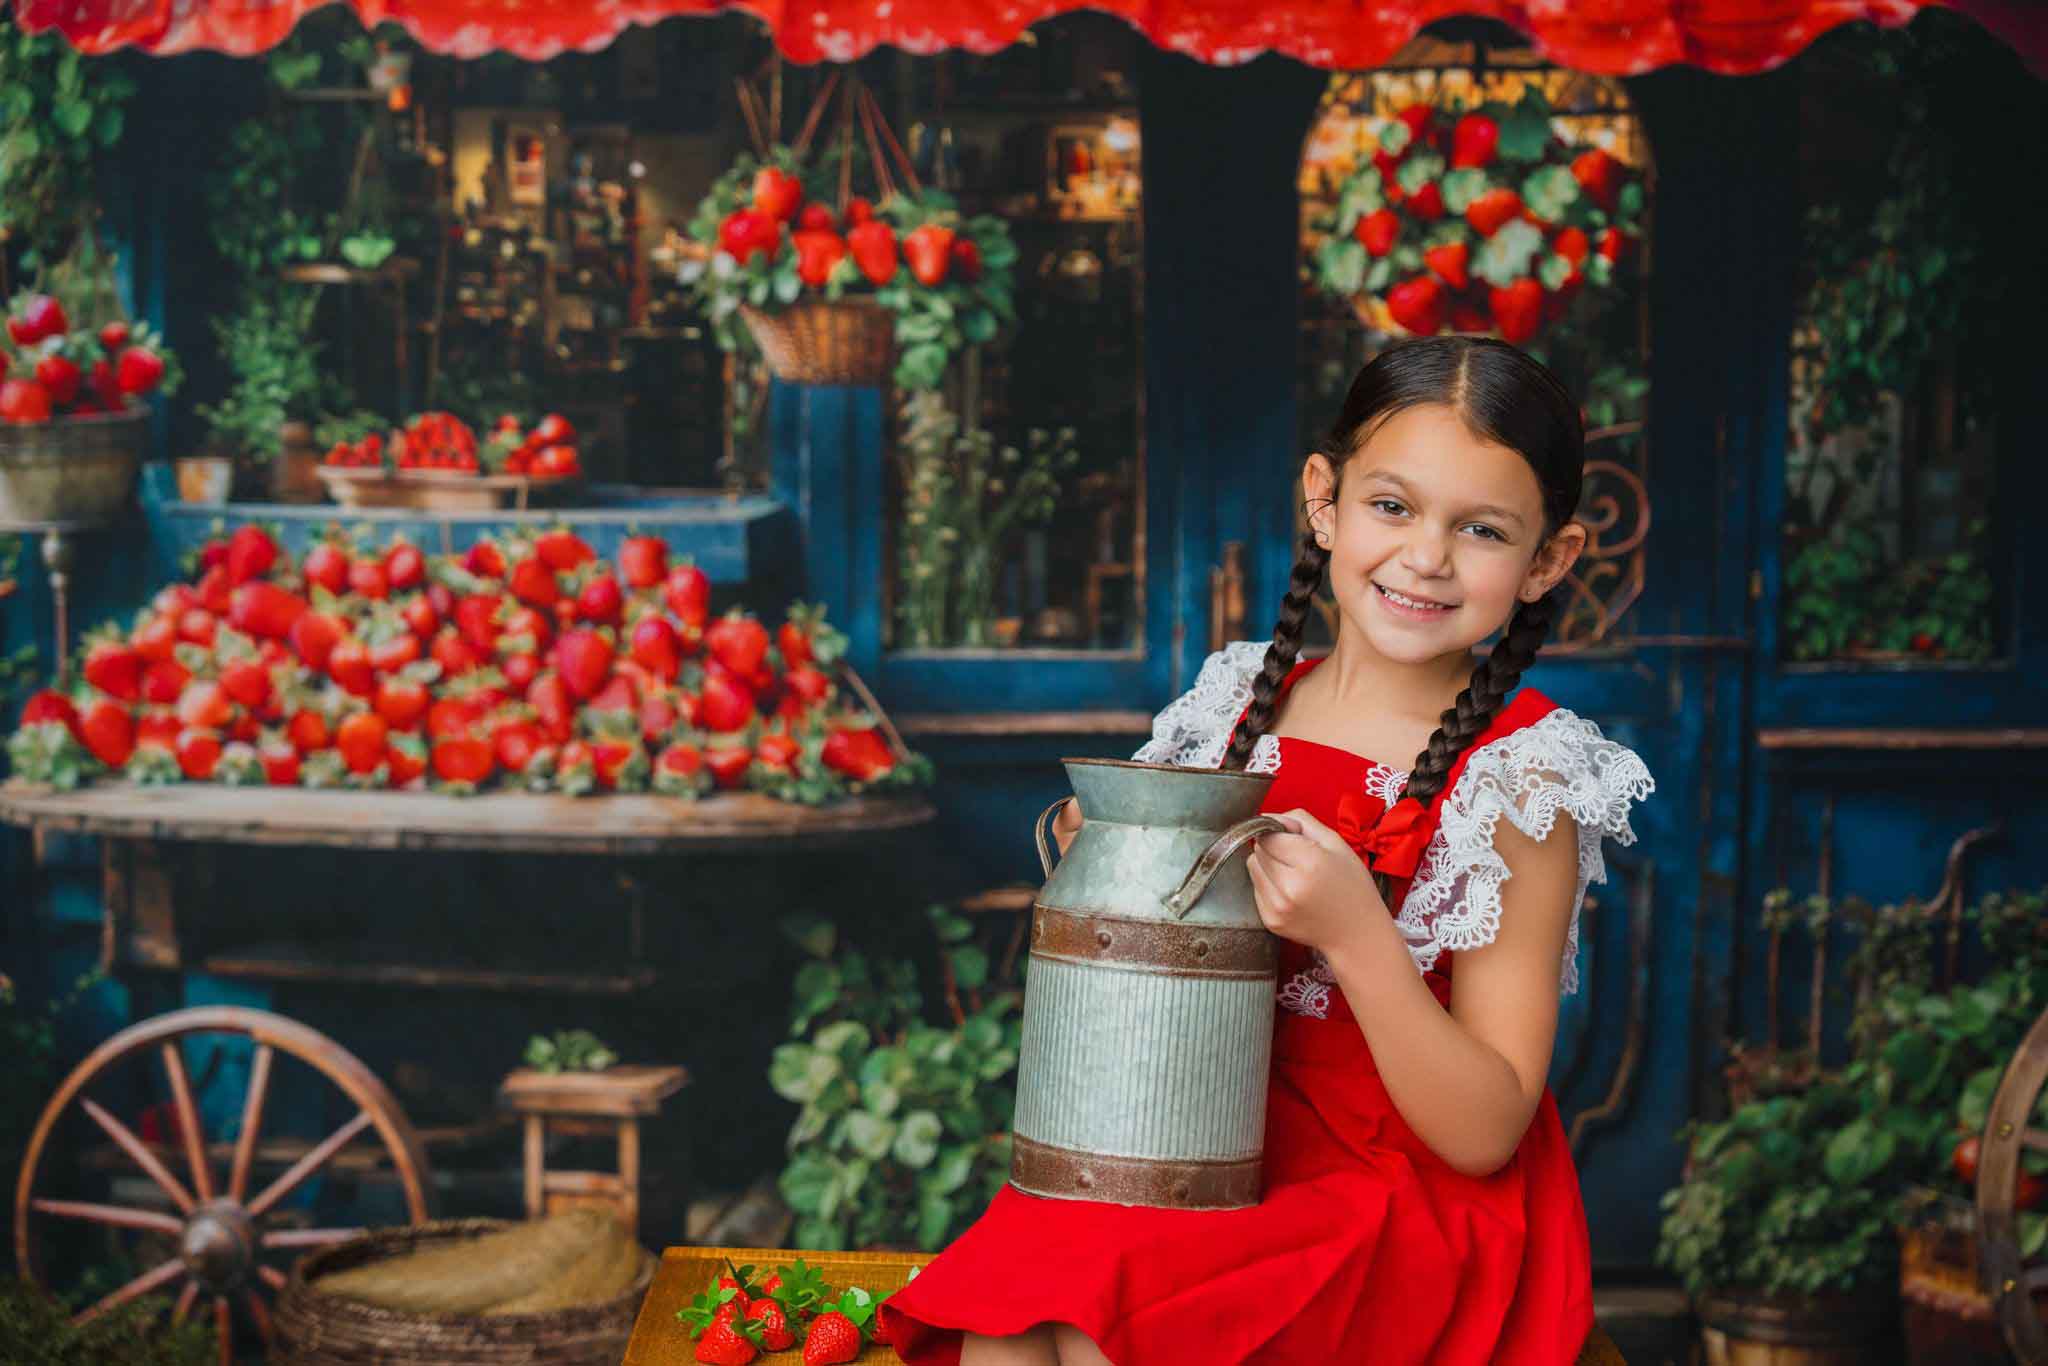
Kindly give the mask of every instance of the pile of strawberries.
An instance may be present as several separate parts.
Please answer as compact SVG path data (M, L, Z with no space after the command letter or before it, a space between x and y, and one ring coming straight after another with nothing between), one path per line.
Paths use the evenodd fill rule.
M8 748L16 776L67 787L105 773L140 782L201 781L473 792L497 786L575 794L653 790L682 797L748 786L786 800L815 804L863 790L929 781L930 765L918 755L901 755L873 728L874 718L843 706L833 667L845 643L816 610L797 605L776 632L739 609L713 619L708 577L653 536L628 537L613 564L566 528L481 539L460 556L429 556L401 537L375 550L335 532L294 562L265 528L247 524L198 552L191 582L166 586L125 630L110 624L87 638L78 686L34 695Z
M152 332L116 319L96 328L74 327L62 301L50 294L26 293L13 300L6 319L7 344L0 370L0 422L35 424L55 419L128 411L132 401L176 383L166 364L169 354Z
M578 477L582 472L573 425L558 414L548 414L526 432L515 414L500 416L489 438L480 445L474 429L451 413L437 411L418 414L387 440L383 433L369 433L356 442L338 441L327 450L322 463L339 468L394 468L400 472L427 471L438 473L503 473L539 479Z
M968 284L980 279L983 267L980 245L972 238L941 222L923 222L899 235L895 226L877 215L869 200L853 196L841 216L819 201L805 203L800 179L788 170L770 164L755 172L750 203L727 214L718 224L718 248L742 266L758 254L774 260L787 246L795 248L797 276L806 287L823 288L838 274L845 283L858 277L879 288L895 278L901 260L920 284L933 288L952 278Z
M787 1351L801 1339L804 1366L824 1366L855 1361L867 1340L887 1344L874 1296L860 1287L848 1287L835 1297L819 1271L799 1258L756 1283L752 1266L734 1267L731 1262L712 1290L695 1296L691 1304L677 1311L676 1317L688 1325L697 1343L694 1360L714 1366L746 1366L762 1351Z

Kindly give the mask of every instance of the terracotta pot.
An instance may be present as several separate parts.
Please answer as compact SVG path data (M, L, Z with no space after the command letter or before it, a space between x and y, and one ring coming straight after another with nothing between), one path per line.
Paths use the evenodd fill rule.
M318 475L319 454L314 444L311 424L289 420L281 426L279 449L271 461L268 474L270 495L275 501L285 503L315 503L324 501L326 490Z
M1899 1315L1895 1296L1888 1290L1851 1294L1765 1296L1743 1291L1716 1292L1703 1297L1697 1306L1707 1366L1871 1366L1895 1360Z
M61 418L37 424L0 424L0 521L19 523L54 522L97 523L112 519L129 501L147 438L148 412L140 409L124 414Z
M235 474L235 464L230 458L219 456L178 457L174 463L180 500L188 503L218 505L229 501Z

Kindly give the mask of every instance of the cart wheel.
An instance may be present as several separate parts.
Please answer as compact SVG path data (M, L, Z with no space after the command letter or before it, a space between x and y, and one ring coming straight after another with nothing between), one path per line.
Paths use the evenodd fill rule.
M63 1219L161 1235L175 1244L176 1252L81 1312L79 1323L144 1294L176 1292L174 1315L181 1322L205 1296L218 1325L222 1363L232 1363L236 1303L268 1346L272 1335L264 1287L277 1292L285 1283L285 1273L262 1258L342 1241L362 1231L348 1228L298 1229L269 1227L278 1204L367 1130L373 1130L402 1188L412 1223L426 1221L427 1162L418 1138L391 1094L361 1061L319 1032L275 1014L233 1006L179 1010L135 1024L102 1044L66 1078L39 1118L20 1170L14 1212L14 1237L18 1268L26 1280L39 1281L35 1233L43 1219ZM178 1212L50 1198L37 1192L41 1160L54 1131L74 1105L165 1193ZM310 1149L252 1196L249 1189L275 1060L279 1052L298 1060L325 1078L358 1108L355 1116ZM216 1184L182 1050L184 1042L211 1035L240 1036L256 1043L239 1128L222 1184ZM85 1092L127 1060L154 1052L167 1080L178 1131L165 1141L181 1146L190 1186L172 1172L158 1152Z
M2007 1341L2023 1366L2048 1366L2048 1334L2036 1305L2036 1291L2048 1286L2048 1264L2027 1265L2021 1253L2018 1226L2017 1191L2023 1150L2048 1151L2048 1129L2032 1123L2048 1074L2048 1012L2044 1012L2033 1024L2008 1065L1990 1108L1982 1139L1976 1192L1985 1271Z

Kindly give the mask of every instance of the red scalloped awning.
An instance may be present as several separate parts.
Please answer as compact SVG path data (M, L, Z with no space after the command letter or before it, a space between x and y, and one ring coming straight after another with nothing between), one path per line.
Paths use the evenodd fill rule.
M1897 26L1937 0L1103 0L1085 5L1079 0L580 0L343 0L367 23L396 21L430 50L466 58L498 50L533 60L604 46L630 25L736 9L770 23L786 56L800 63L853 60L881 44L923 54L951 47L987 53L1005 47L1033 22L1083 7L1124 17L1162 48L1221 65L1240 63L1270 50L1322 68L1359 69L1381 65L1431 20L1457 15L1498 18L1530 36L1550 59L1579 70L1619 76L1684 62L1723 74L1749 74L1777 66L1836 25L1861 19ZM84 51L98 53L129 45L160 55L208 48L243 56L281 42L303 14L331 0L16 0L20 22L30 30L59 29ZM2036 71L2048 69L2048 21L2037 0L1949 0L2010 42Z

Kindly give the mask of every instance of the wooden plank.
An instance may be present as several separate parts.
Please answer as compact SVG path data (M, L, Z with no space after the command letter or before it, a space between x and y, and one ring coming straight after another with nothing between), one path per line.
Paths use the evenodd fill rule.
M656 970L646 966L615 975L532 972L475 967L389 963L350 963L250 956L218 955L203 959L198 970L217 977L246 980L518 992L540 992L569 995L628 996L651 989L659 979Z
M687 1070L680 1066L625 1065L612 1067L602 1072L544 1073L524 1068L509 1073L500 1086L500 1098L512 1109L522 1112L628 1116L655 1114L663 1100L681 1090L689 1081Z
M1911 728L1784 728L1759 730L1756 743L1764 750L1921 751L1963 750L1974 751L2048 748L2048 728L1919 729Z
M13 783L0 788L0 822L42 829L140 839L383 850L444 850L645 856L687 852L716 853L856 845L880 833L922 827L936 814L922 796L858 797L823 807L804 807L756 793L726 793L695 801L647 794L587 798L510 792L465 798L426 793L368 793L222 786L152 787L109 782L69 793Z
M980 737L1075 735L1148 735L1152 727L1152 714L1140 711L1089 710L1081 711L997 713L920 713L898 717L898 727L905 735Z

